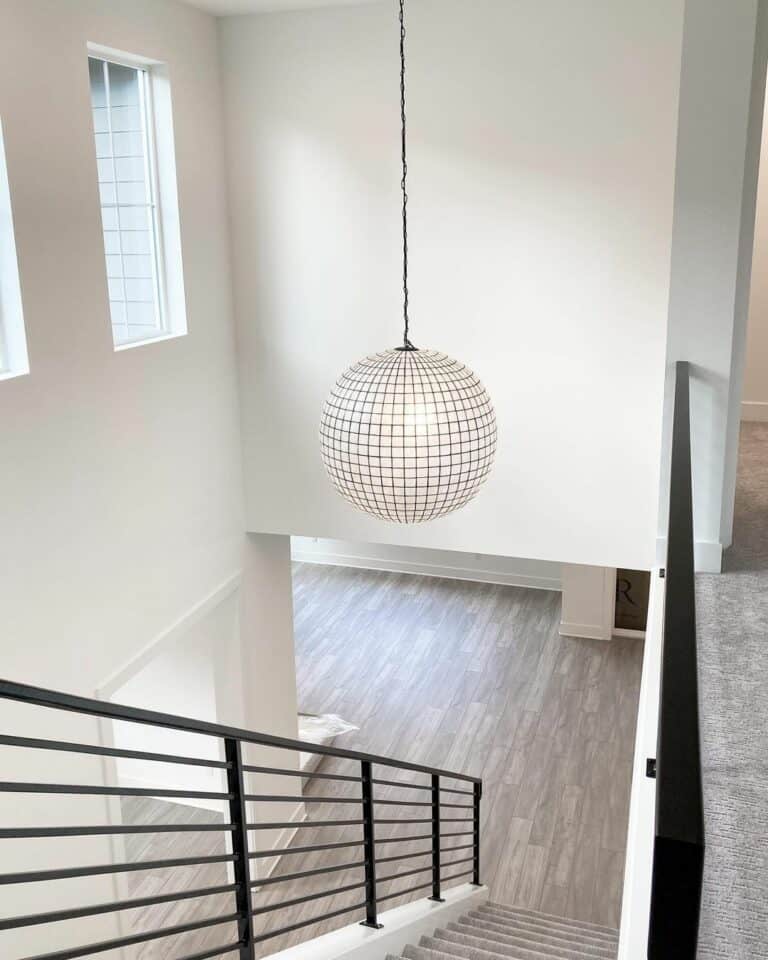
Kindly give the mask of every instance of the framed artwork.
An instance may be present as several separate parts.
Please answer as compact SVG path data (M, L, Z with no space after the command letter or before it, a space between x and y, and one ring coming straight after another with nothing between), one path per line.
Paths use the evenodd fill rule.
M616 589L614 623L614 634L621 635L627 632L631 635L645 632L647 624L650 587L650 572L646 571L623 569L616 569Z

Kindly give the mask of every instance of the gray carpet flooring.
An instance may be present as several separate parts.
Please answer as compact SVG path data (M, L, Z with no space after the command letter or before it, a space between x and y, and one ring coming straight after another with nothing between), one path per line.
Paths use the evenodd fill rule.
M744 423L742 429L733 546L725 553L725 574L697 576L697 611L700 657L700 679L707 849L699 953L700 960L768 960L768 424Z

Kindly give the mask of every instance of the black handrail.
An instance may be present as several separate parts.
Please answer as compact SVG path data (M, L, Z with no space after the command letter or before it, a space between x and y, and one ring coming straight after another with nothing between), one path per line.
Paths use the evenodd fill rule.
M222 769L227 788L216 791L10 781L0 781L0 792L58 795L133 796L218 799L227 806L228 818L222 823L19 827L0 824L0 841L136 833L215 832L231 837L231 854L83 866L0 874L0 886L212 863L231 864L233 882L224 885L139 898L0 919L0 932L71 919L131 910L222 893L231 894L234 911L184 924L146 931L115 940L76 946L35 960L67 960L221 924L237 925L236 941L179 960L199 960L219 954L239 953L240 960L253 960L255 944L331 919L363 911L366 925L378 927L378 904L430 887L435 900L440 898L441 883L472 875L472 882L479 885L480 801L482 781L476 777L385 757L263 734L204 721L104 702L0 679L0 698L47 708L189 732L216 738L223 744L223 759L216 760L28 737L8 732L0 733L0 745L32 750L48 750L105 757L147 760ZM243 763L243 743L314 754L360 763L357 775L307 772ZM269 850L249 849L249 831L304 827L361 826L362 839ZM250 822L246 811L250 802L340 803L360 805L360 816L349 819ZM265 774L361 784L359 798L249 792L246 777ZM288 853L295 855L360 847L362 859L255 879L250 875L250 863ZM304 878L328 875L349 870L362 870L365 876L356 882L254 908L251 891ZM364 891L365 901L275 929L254 930L254 919L280 910L358 889ZM432 855L428 865L379 877L380 884L431 871L432 882L377 895L376 864ZM375 825L430 823L432 834L375 838ZM374 786L432 790L431 801L390 800L374 794ZM376 765L429 775L429 785L374 778L372 769ZM377 857L377 844L409 843L415 840L431 840L429 850L399 856ZM431 817L395 819L378 817L376 806L430 807ZM464 823L470 830L442 833L443 837L473 836L472 843L448 849L441 848L440 823ZM470 862L471 868L440 876L440 854L472 848L471 856L443 864L449 868ZM440 793L471 795L473 804L443 802ZM443 779L469 782L471 790L443 787ZM440 809L468 810L469 816L441 817Z
M699 719L691 459L690 376L688 362L677 362L671 456L665 604L658 742L656 764L656 819L648 951L649 960L696 960L703 875L705 841Z
M115 720L122 720L196 733L222 739L231 738L246 743L360 761L431 775L436 774L444 778L476 783L481 782L479 778L465 774L398 760L388 757L305 742L165 713L147 710L79 696L0 679L0 698L80 713Z

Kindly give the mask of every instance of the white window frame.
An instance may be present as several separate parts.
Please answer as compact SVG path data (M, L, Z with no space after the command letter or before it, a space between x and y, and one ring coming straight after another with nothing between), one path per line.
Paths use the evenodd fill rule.
M145 338L117 342L114 338L114 327L110 321L115 351L121 351L186 335L187 329L177 192L175 155L169 81L166 65L144 57L89 43L87 47L88 58L134 70L138 73L145 173L148 195L147 207L151 218L151 258L155 301L156 326ZM111 136L111 113L108 109ZM105 92L109 89L105 75Z
M0 118L0 381L28 374L29 368L26 338L13 221L10 187L6 164L2 124Z

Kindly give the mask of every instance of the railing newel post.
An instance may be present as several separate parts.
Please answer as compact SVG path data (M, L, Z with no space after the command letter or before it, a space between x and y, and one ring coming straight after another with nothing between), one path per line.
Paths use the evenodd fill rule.
M480 873L480 813L482 793L482 781L476 781L473 787L473 878L472 883L477 886L481 886Z
M432 814L432 894L429 899L435 902L444 902L441 893L441 869L440 852L441 840L440 817L440 776L434 773L431 778Z
M227 770L230 816L234 829L232 833L232 851L235 857L233 864L235 882L237 886L235 893L236 906L240 916L238 920L238 938L240 945L239 955L241 960L254 960L253 914L252 909L245 790L241 743L237 739L227 737L225 741L225 757L228 764Z
M378 923L377 910L375 844L375 819L373 795L372 765L370 761L364 759L361 763L362 805L364 842L366 908L366 918L361 925L376 929L380 929L382 925Z

